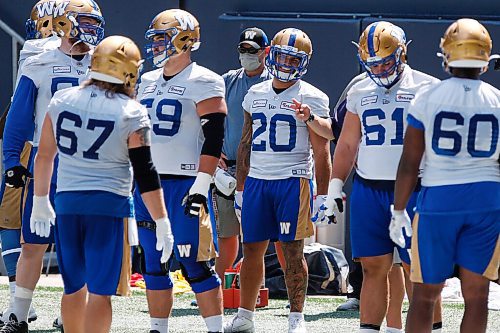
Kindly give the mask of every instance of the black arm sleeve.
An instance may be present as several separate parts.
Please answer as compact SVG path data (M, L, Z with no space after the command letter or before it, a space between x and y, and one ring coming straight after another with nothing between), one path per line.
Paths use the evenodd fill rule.
M133 169L135 179L140 193L150 192L161 188L159 176L155 167L152 161L150 146L143 146L136 148L132 148L128 150L130 159Z
M226 115L223 113L211 113L205 115L201 117L202 128L205 139L201 151L201 155L206 155L213 156L219 158L221 154L224 138L224 124Z

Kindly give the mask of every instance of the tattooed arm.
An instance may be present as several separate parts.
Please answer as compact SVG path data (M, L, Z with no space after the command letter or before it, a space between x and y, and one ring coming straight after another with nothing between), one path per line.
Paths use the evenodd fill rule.
M244 123L243 128L242 135L238 149L237 156L237 168L236 172L237 186L237 191L242 191L244 187L245 180L248 175L250 167L250 158L252 139L252 116L248 112L244 111Z

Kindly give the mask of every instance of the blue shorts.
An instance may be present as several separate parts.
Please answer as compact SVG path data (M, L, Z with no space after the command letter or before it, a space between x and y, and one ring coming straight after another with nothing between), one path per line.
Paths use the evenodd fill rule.
M27 183L28 191L24 205L24 210L22 220L22 243L35 244L50 244L54 243L54 228L51 228L49 237L42 237L35 234L34 232L32 233L30 229L30 219L32 210L34 190L34 182L32 178ZM55 207L54 200L55 195L56 191L56 184L51 184L50 188L50 192L49 196L52 206ZM57 217L56 221L59 219Z
M164 199L170 221L174 238L174 251L176 258L180 261L186 260L195 262L202 261L208 261L215 258L217 249L215 241L216 237L215 225L213 225L208 212L204 212L198 217L189 217L184 214L184 207L182 204L182 200L194 182L195 177L178 178L163 180L161 182L163 190ZM142 200L140 193L136 190L134 193L134 202L136 217L136 221L153 221ZM161 256L161 252L156 250L152 253L145 253L146 256L156 256L159 260ZM141 243L149 240L140 239Z
M86 285L90 293L107 296L116 295L126 295L128 291L128 286L130 275L130 247L126 241L127 219L117 217L97 215L59 215L55 230L56 248L59 268L63 279L65 294L71 294L76 292Z
M455 265L459 266L492 280L498 280L500 257L500 209L499 205L500 183L494 184L485 182L480 183L430 187L422 189L422 193L419 199L419 205L424 211L419 210L413 226L411 280L415 282L434 284L441 283L452 276ZM476 212L469 211L475 206ZM446 212L443 207L448 208Z
M352 252L353 258L372 257L393 253L396 246L402 261L408 264L410 263L409 249L410 237L406 239L407 249L399 248L391 239L389 233L389 226L391 218L390 206L394 201L394 194L393 190L375 188L369 185L357 176L354 178L352 192L350 200L350 229ZM419 192L414 192L410 199L406 209L411 219L414 217L414 209L416 201Z
M296 240L302 240L315 234L311 219L312 195L312 180L296 177L280 180L266 180L247 177L243 194L242 221L241 225L243 238L243 243L259 242L267 240L289 242Z

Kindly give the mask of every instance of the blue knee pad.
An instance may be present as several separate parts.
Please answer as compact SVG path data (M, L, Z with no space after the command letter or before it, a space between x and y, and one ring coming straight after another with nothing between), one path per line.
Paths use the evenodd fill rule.
M173 288L173 283L169 275L169 267L170 261L164 264L160 262L162 251L156 251L156 239L155 226L154 222L148 222L138 221L138 231L141 250L141 270L148 290L167 290Z
M211 265L209 261L203 261L197 262L190 260L184 260L180 259L179 262L183 274L186 279L190 284L192 289L195 293L200 293L208 291L218 287L221 285L221 281L219 277Z
M2 255L7 271L9 277L15 276L17 263L21 252L21 243L20 245L21 229L4 229L0 231L0 236L2 244Z

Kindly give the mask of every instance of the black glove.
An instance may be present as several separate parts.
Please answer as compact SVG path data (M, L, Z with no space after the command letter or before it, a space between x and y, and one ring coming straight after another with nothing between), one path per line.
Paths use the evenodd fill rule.
M205 212L208 212L207 200L206 196L202 195L203 194L196 193L189 195L189 193L187 193L183 199L182 201L182 205L185 206L184 212L187 216L191 217L195 217L199 216L201 207L203 206L205 210Z
M25 186L26 184L27 178L31 178L32 174L23 166L22 165L18 165L8 169L5 172L5 182L6 186L16 188L20 188Z

